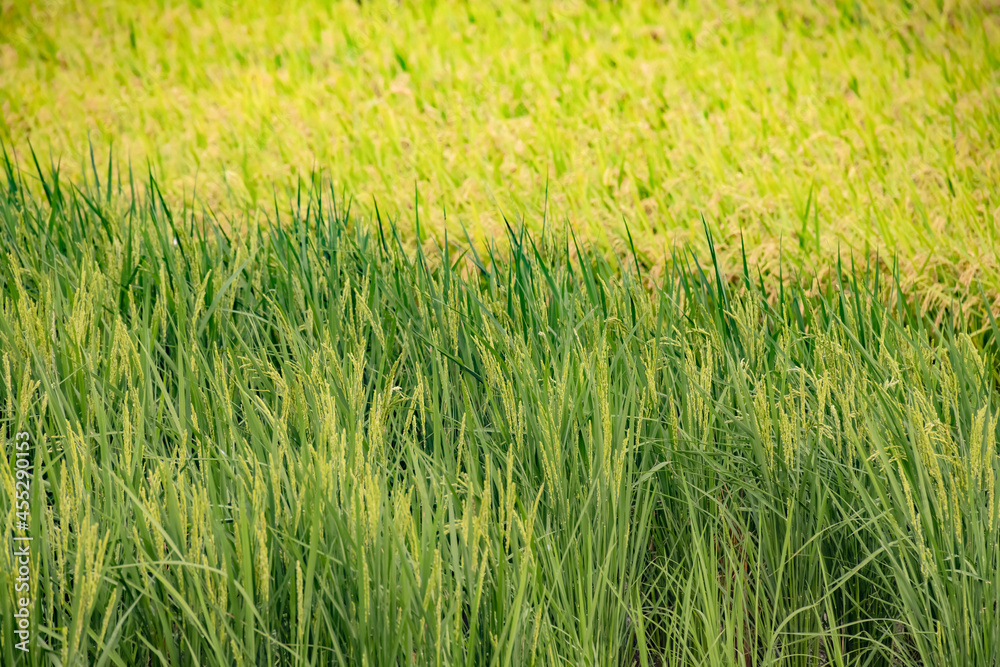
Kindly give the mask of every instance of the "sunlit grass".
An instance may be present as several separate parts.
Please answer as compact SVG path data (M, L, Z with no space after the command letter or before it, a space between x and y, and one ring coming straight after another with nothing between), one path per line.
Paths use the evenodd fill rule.
M700 225L705 215L727 267L738 261L741 230L752 261L774 268L781 252L789 265L821 269L838 249L900 257L901 282L930 308L958 301L982 311L978 281L999 310L1000 150L1000 20L991 2L822 2L518 3L254 2L227 4L210 1L191 3L5 2L0 12L0 136L27 161L29 140L46 164L50 152L69 176L89 169L88 136L103 158L109 143L138 167L154 166L169 202L197 193L216 210L272 204L273 188L319 166L362 208L370 209L374 198L412 244L417 191L424 234L467 228L479 242L503 234L502 213L539 229L542 209L605 248L620 240L627 220L642 261L661 268L669 247L691 243L707 258Z
M25 660L14 647L12 553L0 549L0 663L40 665L721 665L996 666L1000 660L1000 501L997 497L1000 327L1000 12L989 2L343 2L0 2L0 429L5 437L0 493L5 545L15 520L12 434L32 436L32 652Z

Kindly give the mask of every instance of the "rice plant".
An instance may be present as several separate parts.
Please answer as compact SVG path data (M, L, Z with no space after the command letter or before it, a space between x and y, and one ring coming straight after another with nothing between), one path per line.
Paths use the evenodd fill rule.
M216 210L272 205L272 183L291 184L319 165L366 210L376 198L382 211L397 217L410 244L415 220L460 236L462 220L477 243L505 234L503 215L528 210L526 225L540 235L543 208L572 223L583 240L609 251L629 225L640 259L661 269L665 252L690 245L704 264L710 260L700 216L708 218L720 258L729 266L741 263L741 234L751 261L776 272L779 262L814 273L848 246L859 256L898 254L901 284L933 309L959 302L1000 313L1000 15L993 0L716 0L656 2L367 0L360 2L317 0L160 0L156 2L69 0L6 0L0 4L0 139L27 157L30 148L63 161L64 172L78 180L91 171L87 140L158 173L166 200L176 206L194 192Z
M154 180L111 168L84 184L53 172L23 173L8 158L0 202L0 340L2 347L0 407L8 444L22 430L33 437L31 610L37 645L26 657L15 649L13 566L9 550L0 551L0 648L3 664L591 665L996 665L1000 657L999 568L996 323L972 335L922 314L891 275L839 263L829 267L833 280L786 279L778 293L761 290L763 276L750 266L700 265L692 255L674 255L670 271L653 284L636 260L616 262L578 242L572 229L548 221L544 237L514 227L484 255L465 242L407 250L393 220L360 218L318 178L287 196L295 204L265 216L225 221L195 207L169 208ZM6 540L15 515L14 450L6 445L0 494Z

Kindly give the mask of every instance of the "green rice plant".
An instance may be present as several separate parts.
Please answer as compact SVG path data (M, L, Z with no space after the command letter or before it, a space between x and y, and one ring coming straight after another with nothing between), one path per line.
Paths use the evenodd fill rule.
M653 285L637 261L615 262L562 229L537 238L511 226L503 248L454 244L408 250L396 220L357 218L319 176L285 196L293 206L226 224L194 205L171 209L151 176L139 187L131 171L82 183L37 170L37 188L8 159L0 197L0 321L2 426L32 434L32 651L24 656L14 647L12 563L5 548L0 572L0 650L5 664L672 665L995 665L1000 660L998 474L996 328L971 333L921 312L879 268L828 267L833 278L815 290L804 276L782 281L778 292L763 291L764 274L674 254L670 272ZM13 449L7 445L0 487L6 541L14 527Z

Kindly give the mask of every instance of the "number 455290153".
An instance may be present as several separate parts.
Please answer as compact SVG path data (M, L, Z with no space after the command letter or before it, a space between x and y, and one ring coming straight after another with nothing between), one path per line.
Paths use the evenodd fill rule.
M28 523L29 513L29 502L30 486L32 475L30 468L30 435L26 432L18 432L15 436L16 459L15 464L16 490L16 506L17 522L19 527L23 526Z

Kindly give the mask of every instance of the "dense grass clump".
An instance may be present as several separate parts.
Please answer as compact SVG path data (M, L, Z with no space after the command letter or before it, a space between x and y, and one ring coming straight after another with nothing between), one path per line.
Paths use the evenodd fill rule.
M877 276L838 270L843 279L817 292L791 286L763 295L749 268L736 283L680 259L657 287L642 284L631 261L616 266L565 239L510 233L508 251L483 261L472 252L403 252L392 225L352 220L338 201L315 190L278 219L227 224L165 207L153 182L135 197L103 184L72 189L50 177L34 199L11 167L0 198L0 345L3 349L0 406L6 435L28 430L34 439L32 512L33 612L39 645L26 662L64 664L631 665L995 665L1000 657L997 372L980 339L934 326ZM0 570L0 653L14 665L10 555L4 548ZM13 467L3 465L0 510L12 526Z

